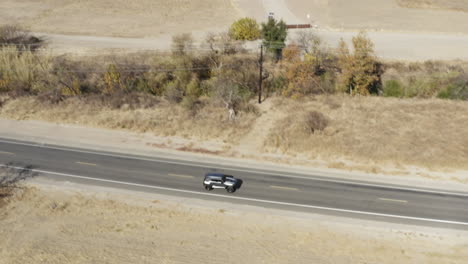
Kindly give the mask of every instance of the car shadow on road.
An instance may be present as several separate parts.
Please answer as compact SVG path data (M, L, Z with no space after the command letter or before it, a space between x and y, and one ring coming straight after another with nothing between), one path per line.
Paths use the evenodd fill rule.
M236 188L237 189L239 190L239 188L240 190L243 184L243 180L241 179L237 179L238 181Z

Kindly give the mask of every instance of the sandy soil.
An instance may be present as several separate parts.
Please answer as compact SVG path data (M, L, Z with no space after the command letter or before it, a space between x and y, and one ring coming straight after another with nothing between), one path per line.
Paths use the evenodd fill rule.
M416 8L436 9L449 10L461 12L467 12L468 10L468 2L465 0L448 0L450 1L444 0L397 0L398 4L403 7Z
M456 1L446 5L443 0L427 0L435 6L442 6L442 9L411 8L404 7L395 0L359 0L355 1L335 0L201 0L156 1L142 0L133 1L125 0L72 1L48 0L36 1L30 0L0 0L0 24L11 23L18 23L34 31L46 39L49 47L59 54L72 52L87 53L111 49L121 51L138 49L139 50L170 49L173 33L192 32L196 43L202 43L207 33L225 31L236 18L247 16L256 18L260 22L265 21L268 13L273 11L277 17L286 19L286 23L311 23L318 26L316 33L331 47L335 48L342 37L349 42L356 30L365 29L371 31L369 37L375 42L377 54L383 58L411 60L468 59L468 32L467 28L468 16L463 12L454 11L451 9L466 6L463 2ZM417 5L421 0L406 0ZM253 44L248 47L253 49L258 46Z
M466 232L390 224L300 213L296 213L215 202L180 199L154 194L133 193L101 188L75 185L55 185L40 183L29 187L10 199L0 212L0 263L196 263L239 263L329 263L377 263L381 264L418 263L466 263L468 259L468 241Z
M105 36L143 37L190 32L194 30L203 30L207 31L226 28L239 15L230 0L173 0L169 1L161 0L84 0L80 1L68 0L23 0L19 1L13 0L1 0L0 5L0 24L9 23L18 23L36 32Z
M275 98L274 108L283 113L289 113L286 117L278 119L270 131L270 135L265 137L265 151L271 151L275 153L289 153L289 155L304 155L311 159L322 158L328 160L338 160L343 157L349 160L360 159L362 163L381 164L388 162L395 164L415 165L431 168L451 168L468 169L468 139L463 135L468 133L468 114L468 103L435 99L423 100L415 99L403 100L392 98L332 96L320 96L300 102L281 98ZM324 130L312 134L304 128L305 122L301 116L310 111L317 111L322 113L329 119L329 124ZM462 177L460 181L468 181L468 177Z
M462 6L466 7L466 1L455 1L458 5L453 1L431 0L427 1L411 0L357 0L353 1L345 0L316 0L312 1L296 0L286 0L289 9L302 21L308 21L306 17L310 13L310 21L318 25L322 28L349 29L385 30L396 31L417 31L455 33L459 33L468 34L468 29L466 25L468 22L468 17L466 13L453 10L449 7L459 7ZM434 6L438 5L444 7L448 7L448 9L407 8L400 6L401 2L421 2L430 3Z

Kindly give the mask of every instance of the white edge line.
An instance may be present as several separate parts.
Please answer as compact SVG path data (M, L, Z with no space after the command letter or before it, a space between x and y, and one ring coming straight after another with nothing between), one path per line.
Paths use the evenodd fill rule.
M292 187L288 187L280 186L273 185L269 186L270 188L277 189L288 190L295 191L299 191L299 189L297 188Z
M385 201L393 202L404 203L408 203L408 201L406 200L391 199L389 198L378 198L378 200Z
M170 173L166 175L176 177L189 178L193 178L195 177L191 175L175 174Z
M96 151L80 150L71 148L42 145L38 143L37 144L33 144L18 142L4 140L0 140L0 143L15 144L42 148L59 150L90 154L112 157L122 158L154 162L158 162L196 167L206 167L208 166L219 169L234 170L242 172L246 172L266 175L273 176L277 176L310 180L339 183L350 184L361 186L377 187L391 189L411 191L424 192L428 193L450 195L468 197L468 194L442 191L438 191L423 189L403 187L397 187L386 185L373 184L356 182L343 180L325 179L312 176L308 177L302 176L296 176L272 172L264 172L257 170L250 170L239 168L217 166L208 162L206 165L199 165L194 162L193 163L187 162L180 162L167 160L163 160L155 158L146 158L128 155L124 155L108 153L104 153Z
M164 187L141 184L119 181L104 179L95 178L84 176L63 173L41 170L34 169L30 169L30 171L48 174L52 174L66 177L75 178L98 181L132 186L141 187L164 190L187 193L195 194L200 195L220 197L232 199L237 200L241 200L257 202L263 203L283 205L307 208L325 210L339 212L351 213L365 215L395 218L439 223L460 225L464 225L468 226L468 222L463 222L444 220L425 218L414 217L379 213L375 213L363 211L343 209L310 205L275 201L260 199L241 197L221 195L179 189ZM0 163L0 167L14 168L19 170L26 169L21 167L9 166Z
M94 166L96 166L98 165L94 163L82 162L78 161L74 163L82 165Z

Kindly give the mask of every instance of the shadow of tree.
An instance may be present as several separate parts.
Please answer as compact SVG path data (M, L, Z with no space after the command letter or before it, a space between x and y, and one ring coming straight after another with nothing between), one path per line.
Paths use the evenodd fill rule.
M18 183L27 179L37 176L37 172L34 172L34 168L32 165L22 166L16 165L12 163L8 163L0 166L0 199L10 196L15 188L19 188Z

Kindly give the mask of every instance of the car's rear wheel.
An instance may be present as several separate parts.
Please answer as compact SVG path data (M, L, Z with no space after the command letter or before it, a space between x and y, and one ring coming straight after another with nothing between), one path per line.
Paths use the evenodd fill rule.
M232 193L233 193L237 190L236 189L235 187L229 187L228 189L227 187L227 192Z
M205 185L205 189L209 191L213 190L212 186L210 185Z

